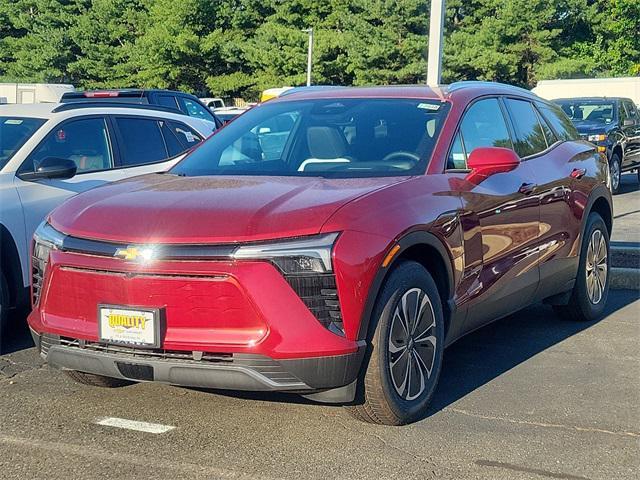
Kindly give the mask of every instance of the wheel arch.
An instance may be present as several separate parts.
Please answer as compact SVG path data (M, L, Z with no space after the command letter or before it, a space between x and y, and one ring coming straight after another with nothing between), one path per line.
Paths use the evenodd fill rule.
M13 237L7 228L2 224L0 224L0 271L4 274L7 284L9 292L10 306L16 307L26 303L28 299L24 288L23 287L24 283L22 275L22 271L18 249Z
M404 260L414 261L422 265L433 277L441 297L445 323L445 337L449 330L452 311L455 307L451 299L454 288L454 277L451 257L442 241L432 233L423 231L409 233L393 244L393 249L396 245L400 247L390 264L386 266L381 265L369 290L362 315L358 336L358 340L368 340L370 332L371 315L385 280L389 274L398 263Z
M585 210L585 215L583 216L581 228L581 235L584 231L584 230L588 216L593 212L598 213L603 219L610 235L611 235L613 226L613 215L611 199L607 188L603 185L595 190L591 196Z

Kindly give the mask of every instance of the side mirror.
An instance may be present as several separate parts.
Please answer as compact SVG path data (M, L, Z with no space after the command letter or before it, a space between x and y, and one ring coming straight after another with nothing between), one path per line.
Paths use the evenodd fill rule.
M633 119L625 119L623 123L623 126L632 126L636 124L636 121Z
M473 174L486 177L498 173L503 173L511 171L518 167L520 163L520 159L516 152L509 148L493 147L481 147L473 150L470 155L467 162L468 168L471 169Z
M25 181L33 181L43 179L68 179L74 177L77 171L77 166L75 162L69 159L53 157L46 157L39 165L35 172L25 172L17 174L19 178Z

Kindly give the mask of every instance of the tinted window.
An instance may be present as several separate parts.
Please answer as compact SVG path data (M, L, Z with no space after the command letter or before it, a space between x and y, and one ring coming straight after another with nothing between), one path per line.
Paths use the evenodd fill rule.
M200 143L202 139L198 133L185 125L178 122L160 121L162 131L169 154L172 157L180 154L186 151L192 147Z
M465 114L461 124L460 130L467 155L471 154L473 150L479 147L499 147L512 148L512 144L505 120L497 98L492 98L475 102Z
M628 115L629 118L636 119L636 121L639 117L638 112L635 106L632 102L627 101L623 101L626 108Z
M179 108L176 100L175 96L165 95L158 95L157 97L158 103L159 105L171 108L177 109Z
M549 123L560 140L569 141L578 139L579 135L571 121L559 106L540 103L536 103L542 115Z
M0 169L4 167L17 151L46 121L42 119L15 117L0 117Z
M184 107L184 111L190 116L210 121L213 121L213 115L210 110L203 106L197 102L188 98L180 97Z
M119 130L122 139L121 152L122 156L121 161L123 166L141 165L161 161L169 157L161 132L159 122L154 119L132 118L120 117L115 120Z
M528 101L511 99L505 99L506 104L512 118L516 137L515 146L515 150L521 157L525 157L533 155L543 151L547 148L546 140L542 128L532 104Z
M205 175L228 174L353 177L411 175L424 172L448 109L449 105L438 101L407 99L312 99L265 103L244 113L208 140L171 171L186 175Z
M78 173L109 169L113 167L113 163L107 127L104 118L90 118L70 121L56 127L49 133L45 139L32 153L28 162L20 170L35 170L45 158L50 157L69 159L75 161Z

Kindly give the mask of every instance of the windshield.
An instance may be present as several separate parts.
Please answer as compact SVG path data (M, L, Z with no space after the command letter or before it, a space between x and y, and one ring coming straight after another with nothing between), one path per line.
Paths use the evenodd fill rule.
M233 121L203 144L172 169L171 173L190 176L217 175L263 175L356 177L413 175L424 172L449 107L448 103L411 99L315 99L298 101L266 103L255 107Z
M615 118L615 104L610 100L586 99L573 99L569 100L555 101L569 117L572 121L577 122L611 123Z
M42 119L15 117L0 116L0 169L4 167L22 145L44 124L46 120Z

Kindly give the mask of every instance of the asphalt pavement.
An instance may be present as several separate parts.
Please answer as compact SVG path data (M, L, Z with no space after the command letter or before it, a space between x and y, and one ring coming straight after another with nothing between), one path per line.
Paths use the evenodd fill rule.
M605 319L592 323L574 323L557 317L549 307L538 305L486 327L457 342L445 354L444 371L431 409L424 419L407 427L370 426L351 418L342 408L314 404L292 395L230 394L145 383L110 391L76 384L63 374L42 364L23 331L15 334L8 355L0 356L0 479L150 478L159 479L435 479L637 479L640 469L640 300L638 291L612 291ZM149 433L129 428L149 428L130 421L154 423L150 429L166 433ZM104 426L98 422L128 427Z

